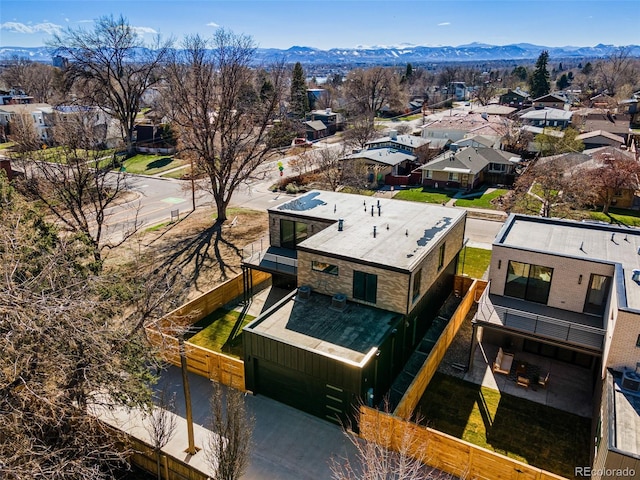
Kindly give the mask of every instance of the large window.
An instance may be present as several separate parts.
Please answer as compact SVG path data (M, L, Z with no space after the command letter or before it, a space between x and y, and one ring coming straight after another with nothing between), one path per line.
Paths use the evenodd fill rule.
M290 220L280 219L280 244L282 248L288 248L295 249L296 245L306 239L308 235L307 232L307 224Z
M334 275L338 275L338 266L323 262L316 261L312 261L312 270L330 274Z
M515 297L534 302L546 304L548 299L553 269L548 267L534 265L513 261L509 261L506 284L504 294L507 296Z
M444 243L440 246L439 251L438 266L438 270L442 269L444 265L445 259L445 243Z
M584 309L584 313L603 314L606 304L609 292L610 281L610 277L592 274L590 278L590 282Z
M359 271L354 271L353 276L353 298L371 303L376 303L377 293L377 275Z

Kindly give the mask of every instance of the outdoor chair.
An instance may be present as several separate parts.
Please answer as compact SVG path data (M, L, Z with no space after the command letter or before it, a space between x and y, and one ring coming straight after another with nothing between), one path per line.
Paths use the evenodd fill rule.
M549 380L550 373L547 373L545 377L538 380L538 384L543 388L546 388Z
M521 387L528 388L530 385L530 379L526 377L522 376L518 375L520 376L517 376L517 380L516 382L518 386L523 386Z

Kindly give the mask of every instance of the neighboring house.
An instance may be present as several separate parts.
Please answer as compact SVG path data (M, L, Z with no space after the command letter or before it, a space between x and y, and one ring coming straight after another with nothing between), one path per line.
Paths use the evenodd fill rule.
M516 354L521 351L563 361L587 369L592 380L590 385L575 385L576 389L588 389L593 395L595 405L593 430L595 438L592 455L596 467L616 465L640 470L640 444L637 439L640 423L640 375L637 371L640 358L640 230L609 225L518 215L510 215L493 243L488 286L480 299L473 325L474 350L477 341L502 346ZM621 478L614 475L596 478Z
M456 112L456 114L448 115L429 116L426 123L422 128L422 137L428 139L438 138L451 140L454 143L464 138L467 134L487 136L496 136L503 137L509 129L512 121L501 116L495 115L490 115L486 113Z
M105 113L103 110L96 106L68 105L59 105L54 108L53 122L68 122L73 116L82 121L87 129L91 129L97 146L101 147L114 148L118 146L122 141L119 123L116 119Z
M466 137L456 142L456 145L460 148L469 146L476 148L492 148L499 149L501 145L501 141L502 137L492 136L487 136L468 134Z
M351 417L359 404L378 405L433 320L436 311L452 290L458 255L463 243L466 215L465 210L427 204L324 191L313 191L269 210L270 248L243 260L243 269L257 269L271 273L275 285L288 284L299 288L265 311L243 329L244 362L246 388L256 394L263 394L338 424Z
M454 96L455 99L459 101L465 100L469 100L469 89L464 82L450 82L448 89L448 94Z
M555 108L545 107L543 108L534 108L521 114L519 117L523 125L527 125L544 128L549 127L554 127L564 129L570 126L573 113L570 111L562 110Z
M630 113L622 112L616 113L606 109L587 108L574 111L572 119L572 126L583 133L603 131L623 138L625 144L629 145L629 126L631 119Z
M499 100L499 105L504 105L515 108L519 110L527 107L530 103L530 94L521 90L518 87L514 90L509 89L505 94L500 95Z
M365 148L370 149L388 148L397 150L414 155L416 157L420 158L426 156L429 150L429 146L430 140L412 135L398 135L396 130L391 130L388 136L383 137L370 141L365 144Z
M49 140L50 136L50 129L53 124L53 110L51 106L43 103L35 104L20 104L4 105L0 106L0 125L4 127L7 135L10 135L13 122L21 121L32 122L37 138L45 142Z
M342 114L335 112L330 108L327 108L323 110L315 110L306 114L306 120L315 121L321 121L326 127L328 131L328 135L332 135L344 128L344 118Z
M532 106L535 108L541 108L545 107L547 108L564 109L569 107L569 100L564 94L559 92L554 92L532 100Z
M636 152L640 152L640 91L631 98L620 103L620 108L629 116L628 131L628 145L631 146L632 142L635 143Z
M488 115L493 115L505 117L509 117L519 109L510 106L493 104L487 105L474 105L471 113L484 113Z
M515 168L518 159L511 153L490 148L482 148L467 147L454 151L449 151L439 156L417 169L422 172L422 185L442 189L463 189L470 190L478 187L483 183L510 185L514 182Z
M307 96L309 103L310 108L315 111L318 101L324 96L326 96L326 90L319 88L312 89L307 89Z
M619 147L625 145L625 138L602 130L595 131L584 133L577 136L576 139L582 141L586 148L589 149L607 146Z
M601 93L589 99L589 106L593 108L602 109L606 109L610 111L614 111L618 106L617 102L614 98L610 96L605 93Z
M32 104L35 99L31 96L27 95L23 90L16 88L12 88L11 90L7 91L4 90L0 91L0 105L11 105Z
M307 140L312 141L320 139L325 137L329 135L329 131L326 125L322 121L318 120L311 121L305 121L304 124L306 128L306 134Z
M387 148L366 149L349 155L340 160L343 164L342 170L344 174L348 174L357 175L362 178L362 182L369 188L376 187L383 184L396 185L413 183L411 180L411 172L419 165L418 159L415 155L387 147ZM399 177L406 178L406 183L393 177ZM415 176L415 184L419 180L419 176Z

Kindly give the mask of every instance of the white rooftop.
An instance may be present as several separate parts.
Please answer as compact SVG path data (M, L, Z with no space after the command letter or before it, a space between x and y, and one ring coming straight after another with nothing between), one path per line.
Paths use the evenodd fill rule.
M287 214L301 218L332 220L334 224L308 238L297 246L298 250L307 250L374 263L391 269L410 271L434 248L453 226L465 219L466 213L463 209L423 203L389 199L380 199L368 196L322 191L313 191L279 206L268 209L270 213ZM343 219L343 231L338 231L338 219ZM376 237L372 236L374 225L376 229Z

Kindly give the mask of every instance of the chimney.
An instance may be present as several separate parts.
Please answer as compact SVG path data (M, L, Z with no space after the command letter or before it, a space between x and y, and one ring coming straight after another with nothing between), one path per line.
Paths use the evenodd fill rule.
M397 131L395 130L390 130L389 135L392 140L397 140Z
M325 112L326 112L327 115L329 115L333 112L332 111L330 107L327 107Z
M339 219L338 222L338 231L343 231L343 225L344 221L343 219Z

